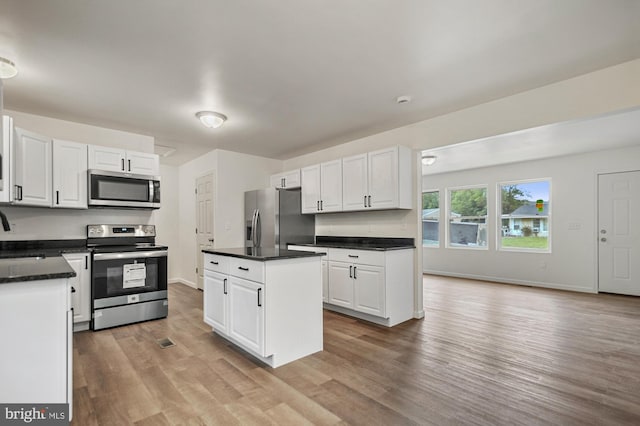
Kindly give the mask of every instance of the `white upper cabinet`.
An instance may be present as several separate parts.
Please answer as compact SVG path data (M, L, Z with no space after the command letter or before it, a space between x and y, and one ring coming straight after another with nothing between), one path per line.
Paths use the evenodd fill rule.
M88 163L89 169L95 169L109 171L125 171L125 150L115 148L92 145L89 145L88 152Z
M302 197L302 213L324 213L342 211L342 159L337 160L331 161L301 169Z
M21 205L41 206L50 207L52 203L52 140L45 136L16 127L15 134L14 200L14 204Z
M302 185L301 196L301 211L303 214L308 213L316 213L320 211L320 187L321 183L320 176L320 164L307 167L301 169L301 181Z
M159 175L159 156L155 154L123 150L123 149L99 146L93 145L89 145L88 157L89 169L93 169L118 172L147 175Z
M401 146L393 147L345 158L343 160L343 210L395 209L393 208L408 209L412 208L411 149Z
M131 173L144 175L157 176L160 174L159 169L159 156L155 154L130 151L126 151L126 172Z
M290 171L281 173L270 176L270 186L277 188L299 188L301 185L301 173L300 169Z
M352 210L362 210L367 207L368 181L367 153L350 157L343 158L343 210L347 211Z
M53 202L52 206L55 208L72 208L87 209L87 145L85 144L54 139L53 144Z

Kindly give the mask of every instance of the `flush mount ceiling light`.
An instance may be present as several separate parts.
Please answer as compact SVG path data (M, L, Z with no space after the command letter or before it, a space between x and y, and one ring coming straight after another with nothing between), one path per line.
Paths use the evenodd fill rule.
M201 111L196 113L196 117L200 120L205 127L212 128L219 128L228 118L223 114L211 111Z
M12 61L3 57L0 57L0 78L5 79L14 77L17 73L17 69Z
M433 155L423 155L422 158L422 164L428 166L430 166L434 164L437 158L437 156Z

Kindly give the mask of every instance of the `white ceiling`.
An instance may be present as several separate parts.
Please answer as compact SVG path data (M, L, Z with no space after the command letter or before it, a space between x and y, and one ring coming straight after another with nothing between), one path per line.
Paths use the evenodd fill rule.
M9 56L19 67L19 76L4 82L4 103L10 109L150 135L160 144L178 149L167 161L177 165L199 154L218 148L276 158L287 158L579 75L640 57L640 1L632 0L319 0L134 0L0 0L0 56ZM204 129L193 114L207 108L226 114L230 120L218 130ZM399 105L394 102L399 95L411 95L413 102Z
M422 175L429 175L547 158L640 145L640 109L632 109L608 114L533 128L423 151L423 155L436 155L436 162L430 166L422 165Z

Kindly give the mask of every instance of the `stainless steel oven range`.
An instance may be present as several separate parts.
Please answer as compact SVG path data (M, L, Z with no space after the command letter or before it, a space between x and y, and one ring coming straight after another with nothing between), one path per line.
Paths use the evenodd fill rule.
M92 248L92 314L91 329L96 330L165 317L168 313L167 278L167 247L155 245L155 225L87 225L87 245Z

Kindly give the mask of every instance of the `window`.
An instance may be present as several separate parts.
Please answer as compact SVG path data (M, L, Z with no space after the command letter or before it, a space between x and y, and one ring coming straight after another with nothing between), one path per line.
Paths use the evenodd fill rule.
M487 191L486 187L455 189L449 190L449 199L448 210L449 218L448 223L449 247L476 247L487 248L487 230L486 226L487 208Z
M424 247L439 247L440 243L439 234L439 219L440 215L439 200L439 191L435 190L436 191L425 191L422 195L422 238Z
M508 250L537 251L550 251L550 227L550 190L551 184L550 180L525 181L499 184L501 221L502 227L502 233L499 239L501 249Z

